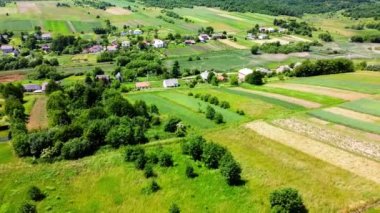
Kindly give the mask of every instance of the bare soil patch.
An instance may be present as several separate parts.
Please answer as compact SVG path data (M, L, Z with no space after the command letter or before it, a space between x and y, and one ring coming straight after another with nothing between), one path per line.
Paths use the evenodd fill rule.
M40 9L38 7L35 2L19 1L21 2L17 2L17 6L19 13L41 13Z
M314 157L351 172L357 175L373 181L380 185L380 163L342 150L338 148L325 144L309 138L281 128L274 126L263 121L258 121L256 122L252 122L246 125L246 127L272 140L273 140Z
M220 41L222 43L237 49L248 49L247 47L239 44L228 39L221 39L217 40Z
M354 153L376 160L380 161L380 143L360 138L359 134L348 134L344 131L334 130L329 126L315 124L307 121L294 118L287 119L282 119L273 121L274 124L291 131L308 137L317 140L334 146L348 151Z
M26 77L25 76L20 74L10 74L12 75L8 75L0 76L0 83L5 83L17 81L22 80Z
M44 95L42 96L37 98L37 99L34 105L30 114L29 120L27 126L28 130L39 129L44 129L48 127L48 120L46 108L47 99Z
M318 108L322 106L321 104L305 100L287 96L282 95L278 94L271 93L259 91L250 90L241 88L232 88L235 90L239 90L259 95L277 99L283 101L298 105L302 106L306 108Z
M356 92L338 89L323 87L319 86L305 85L300 84L284 83L277 83L273 84L268 84L267 86L275 87L280 88L295 90L323 95L339 98L345 100L355 100L367 97L371 96L370 95Z
M131 10L130 12L129 10L118 7L109 7L111 8L107 8L106 11L108 13L114 15L129 15L131 14Z
M336 107L331 107L333 108L328 108L324 110L335 114L336 114L359 120L372 123L378 122L380 121L380 117L375 116L367 114L354 111L342 108Z

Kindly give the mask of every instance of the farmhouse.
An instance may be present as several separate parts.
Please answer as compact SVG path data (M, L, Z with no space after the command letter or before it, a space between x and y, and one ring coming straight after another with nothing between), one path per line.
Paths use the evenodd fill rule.
M131 42L129 41L122 41L121 46L124 48L129 48L131 44Z
M44 33L41 35L41 39L46 41L47 40L51 40L52 38L51 34L49 33Z
M259 34L258 39L260 40L264 40L269 38L270 37L266 34Z
M49 82L43 82L41 86L41 90L43 91L47 91L46 90L48 83Z
M179 85L178 79L167 79L163 81L163 84L164 88L174 87L178 87Z
M41 49L46 52L50 51L50 46L47 44L45 44L41 46Z
M109 82L110 80L110 79L109 75L96 75L95 79L98 80L102 80L106 82Z
M210 72L206 70L207 71L205 71L200 74L201 78L205 81L207 80L210 73Z
M143 33L142 30L138 29L135 29L133 32L134 35L141 35Z
M114 52L118 50L118 45L110 45L106 47L106 50L109 52Z
M244 68L238 71L238 79L240 82L244 82L247 75L251 74L252 72L253 74L253 70L252 70L248 68Z
M164 41L163 41L159 39L155 39L154 38L153 43L152 45L156 48L163 48L164 46Z
M194 40L186 40L185 39L184 44L188 45L192 45L196 43L196 41Z
M210 39L209 35L205 34L200 34L199 37L198 37L201 42L206 42L207 40L211 40Z
M5 54L12 53L14 49L13 46L9 45L1 45L1 48L0 46L1 51Z
M143 89L147 89L151 87L151 86L149 82L137 82L135 85L136 89L140 90Z
M102 51L103 49L104 48L100 45L94 45L92 46L86 50L86 52L91 53L97 53Z
M24 91L27 92L33 92L39 90L41 90L41 86L36 84L25 84L24 86L23 84Z

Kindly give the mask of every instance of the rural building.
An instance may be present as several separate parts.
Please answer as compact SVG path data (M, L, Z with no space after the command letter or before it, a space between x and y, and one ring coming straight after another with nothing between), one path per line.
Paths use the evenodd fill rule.
M153 43L152 45L156 48L163 48L164 46L164 41L163 41L159 39L155 39L154 38Z
M200 34L199 37L198 37L201 42L206 42L207 40L211 40L210 39L209 35L205 34Z
M25 84L24 86L23 84L24 91L27 92L33 92L37 90L41 90L41 86L36 84Z
M185 39L184 44L188 45L192 45L197 43L196 42L195 40L186 40Z
M131 46L131 42L129 41L122 41L121 46L124 48L129 48Z
M109 75L96 75L95 79L98 80L102 80L108 82L110 81L110 79Z
M47 40L51 40L52 38L51 34L49 33L44 33L41 35L41 39L46 41Z
M110 45L106 47L106 50L109 52L114 52L118 50L118 46L116 45Z
M248 33L246 37L249 41L250 40L256 39L256 35L255 35L252 33Z
M46 52L50 51L50 46L47 44L45 44L41 46L41 49Z
M167 79L163 81L163 84L164 88L176 87L180 86L179 85L178 79Z
M252 74L253 72L253 70L248 68L244 68L238 71L238 79L240 82L244 82L247 75Z
M143 33L142 30L138 29L135 29L133 32L134 35L141 35Z
M286 33L288 30L285 28L281 28L277 31L280 33Z
M202 79L202 80L207 81L208 78L211 72L210 72L206 70L207 71L205 71L201 73L200 74L200 75ZM213 72L214 74L216 73L214 72Z
M258 68L254 71L259 72L260 72L264 74L271 74L272 72L272 71L266 68Z
M12 53L14 50L13 46L9 45L1 45L0 50L1 48L1 51L5 54Z
M258 39L260 40L264 40L269 38L270 37L266 34L259 34Z
M288 65L281 65L283 66L279 66L276 70L276 73L282 73L287 71L291 71L293 69Z
M143 89L147 89L151 87L151 84L148 82L137 82L135 85L136 89L140 90Z
M41 86L41 90L43 91L47 91L46 90L48 83L49 82L43 82Z
M222 33L215 33L214 34L213 33L211 37L213 38L211 39L224 39L227 37Z
M103 49L104 48L100 45L94 45L90 47L86 50L86 52L91 53L97 53L102 51Z
M121 82L123 81L123 78L120 72L118 72L115 76L115 78Z

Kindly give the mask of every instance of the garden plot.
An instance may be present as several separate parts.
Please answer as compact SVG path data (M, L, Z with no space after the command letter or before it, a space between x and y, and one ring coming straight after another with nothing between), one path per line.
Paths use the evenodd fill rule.
M359 138L357 133L349 134L342 131L335 131L329 126L320 125L300 119L292 118L287 119L281 119L273 121L273 125L274 124L283 128L291 131L295 133L303 135L308 137L331 145L353 153L368 157L372 159L380 161L380 143L366 139Z
M41 12L41 11L38 6L37 6L35 2L19 1L21 2L17 2L17 5L19 13L23 14L25 13L29 13L40 14Z
M132 13L129 10L118 7L109 7L111 8L107 8L106 11L108 13L114 15L128 15Z
M18 81L22 80L26 77L24 75L18 74L12 74L8 75L4 75L0 76L0 83L6 83Z
M357 92L345 90L331 88L319 86L307 85L300 84L284 83L275 83L273 84L268 84L265 86L280 88L294 90L305 92L307 92L324 95L332 97L339 98L345 100L354 100L364 98L370 96L367 94L365 94Z
M252 130L261 135L297 150L341 168L351 172L357 175L368 179L380 184L380 163L356 155L317 141L301 135L285 130L262 121L252 122L246 125L247 128Z
M222 39L218 40L222 43L223 43L234 48L239 49L248 49L248 47L241 45L235 42L228 39Z
M279 100L293 104L301 106L305 108L318 108L322 106L321 104L292 97L282 95L278 94L270 93L259 91L249 90L241 88L235 88L231 89L234 90L241 91L258 95L270 98L278 99Z
M354 101L345 103L339 106L341 107L355 111L372 115L376 116L380 116L380 101L371 99L362 99Z
M331 107L333 108L329 108L325 109L325 111L340 115L355 119L357 119L366 122L375 123L380 122L380 117L375 116L362 113L342 108L336 107Z
M42 97L38 97L30 113L29 121L27 125L27 128L30 130L43 129L48 127L48 119L47 115L46 106L47 98L44 96L40 96Z

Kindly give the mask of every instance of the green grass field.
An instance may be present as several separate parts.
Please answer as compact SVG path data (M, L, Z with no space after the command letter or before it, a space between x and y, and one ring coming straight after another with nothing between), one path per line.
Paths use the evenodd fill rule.
M321 76L302 78L297 78L289 80L287 82L316 85L334 88L343 89L354 91L371 94L375 94L380 93L380 81L377 80L380 76L380 73L372 72L356 72L354 73L338 74Z
M346 126L357 129L362 130L366 132L372 132L370 133L380 134L380 125L378 124L366 122L351 118L336 114L322 110L315 110L317 111L312 111L308 113L313 116L321 119Z
M350 102L345 103L339 106L345 108L346 108L351 110L360 112L377 116L380 116L380 101L376 100L368 99L359 99L361 100L357 100Z
M21 32L22 31L29 31L33 30L36 25L37 27L37 22L32 20L8 20L6 21L0 21L0 30L2 31L4 30Z
M48 20L44 21L44 28L48 31L58 34L68 34L72 33L71 29L69 27L67 22L66 21L58 20Z
M99 22L89 22L75 21L71 21L74 27L77 32L86 32L84 33L93 32L94 27L95 28L102 27L102 24Z
M2 163L3 164L9 163L15 160L15 158L13 154L13 151L11 145L9 143L1 142L0 143L0 167Z

